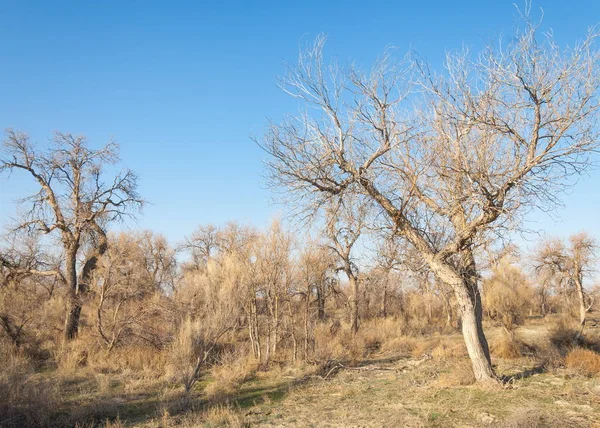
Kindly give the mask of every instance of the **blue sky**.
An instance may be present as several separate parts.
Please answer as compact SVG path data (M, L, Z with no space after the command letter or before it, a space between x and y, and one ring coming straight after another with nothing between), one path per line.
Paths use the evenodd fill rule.
M0 1L0 129L9 127L28 132L35 140L45 143L54 130L87 135L93 146L101 145L112 136L121 144L122 163L140 173L140 193L151 202L137 221L127 227L153 229L176 243L201 223L223 224L231 219L263 226L284 209L272 204L262 177L264 154L249 138L263 134L268 119L277 120L298 106L276 86L278 76L283 74L285 61L294 61L301 41L325 33L328 37L327 51L344 63L352 60L367 65L388 45L395 45L401 53L412 47L437 66L441 63L445 50L468 45L476 49L486 40L509 36L517 16L512 0L390 2L297 2L273 1L249 2L55 1ZM570 195L562 199L568 208L558 210L559 222L536 212L528 217L531 226L562 236L585 228L600 238L600 172L596 171L581 179ZM534 9L542 7L545 13L544 28L552 28L558 41L571 43L583 36L589 26L600 22L600 4L597 0L559 1L535 1ZM9 179L0 176L0 220L14 213L14 199L33 189L24 176L15 175Z

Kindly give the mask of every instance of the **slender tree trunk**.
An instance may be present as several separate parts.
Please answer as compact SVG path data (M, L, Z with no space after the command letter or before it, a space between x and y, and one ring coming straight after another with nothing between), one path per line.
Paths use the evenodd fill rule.
M260 338L256 300L256 296L253 296L250 305L250 322L252 326L251 333L254 338L252 342L254 346L255 352L255 356L259 362L261 362L262 356L262 352Z
M290 332L292 340L293 350L293 362L297 361L298 346L295 328L295 324L294 315L292 307L292 296L287 301L289 315L290 327Z
M73 238L74 240L66 249L66 278L68 291L67 306L67 313L65 323L65 330L64 334L66 340L71 340L75 338L79 331L80 318L82 307L81 297L87 289L91 280L92 274L97 267L99 259L105 254L108 248L108 240L105 232L97 223L93 222L89 226L94 233L97 240L96 245L88 255L82 268L80 279L77 275L77 255L79 248L79 235Z
M325 312L325 297L324 284L320 284L316 287L317 297L317 315L319 320L321 321L325 320L326 315Z
M541 316L545 317L547 313L547 298L546 289L543 285L540 294L541 306L540 304Z
M388 289L388 283L387 278L384 282L381 309L380 313L383 318L387 318Z
M585 298L585 294L581 278L581 275L578 274L575 280L575 284L577 292L579 303L580 322L580 326L574 340L576 342L578 342L582 335L585 327L587 314L587 310Z
M248 321L248 331L252 349L253 353L255 359L259 359L259 353L258 353L254 335L253 330L253 320L251 314Z
M309 326L310 304L310 291L311 287L309 285L307 288L307 293L305 297L304 318L304 358L305 362L308 358L309 348Z
M442 295L444 300L444 304L446 313L446 327L451 327L452 325L452 307L450 302L450 298L446 293L442 291Z
M277 350L278 343L279 337L279 325L280 321L279 312L279 296L277 295L275 296L274 313L274 320L272 348L272 355L275 355Z
M346 271L349 279L351 292L350 305L350 322L351 330L352 334L356 334L359 328L358 297L359 296L358 281L357 279L351 271Z

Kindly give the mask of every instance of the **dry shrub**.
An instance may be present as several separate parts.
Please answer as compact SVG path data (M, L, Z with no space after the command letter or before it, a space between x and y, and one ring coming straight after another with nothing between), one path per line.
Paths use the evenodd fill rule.
M195 367L198 359L201 355L198 350L198 345L200 334L200 328L199 323L195 322L188 318L180 327L174 340L171 345L169 352L169 360L166 365L166 376L169 380L186 386L186 390L194 384L197 379L197 373L195 373Z
M451 367L449 371L441 373L438 378L437 382L440 387L446 387L465 386L473 384L475 381L472 365L469 360L462 360L458 361Z
M483 281L483 303L490 318L500 323L507 329L512 330L523 322L530 309L534 294L531 286L525 275L518 266L512 265L509 257L504 257L499 262L492 270L492 276Z
M522 344L514 335L505 332L497 338L491 342L490 351L495 357L507 359L516 359L522 357L521 348Z
M315 327L315 345L314 360L322 362L332 360L342 360L357 361L378 354L392 354L396 355L411 354L419 356L430 351L440 339L433 342L427 340L423 349L423 339L404 335L407 326L401 318L380 318L363 322L357 334L352 334L347 324L342 324L341 328L332 332L329 326L325 324L320 324Z
M575 348L566 355L565 362L566 367L580 374L591 377L600 374L600 354L597 353L591 350L579 348Z
M332 331L328 325L324 324L319 324L315 327L314 336L315 341L314 358L316 361L321 362L336 359L345 360L358 353L355 349L349 348L356 348L355 343L349 330L347 325L343 325L336 331Z
M554 327L550 330L550 342L558 349L562 351L572 348L574 339L578 331L574 327L573 322L561 317L556 323Z
M540 365L547 370L554 370L564 366L564 356L559 350L552 346L548 346L539 350L540 360Z

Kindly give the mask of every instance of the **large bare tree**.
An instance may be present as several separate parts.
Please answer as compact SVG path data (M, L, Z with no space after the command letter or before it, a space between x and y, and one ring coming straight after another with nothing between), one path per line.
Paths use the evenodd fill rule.
M352 66L346 69L325 61L323 56L324 38L320 36L314 44L301 51L297 65L291 68L281 85L307 108L278 124L273 122L260 144L270 154L269 169L272 183L304 212L317 210L333 198L354 198L358 194L370 201L380 217L393 224L397 235L410 242L437 277L453 289L462 319L462 330L477 381L496 381L482 324L482 308L475 251L482 242L516 224L520 214L532 207L552 207L557 201L557 190L571 183L568 177L588 167L590 154L598 147L598 90L600 83L599 54L594 45L597 34L592 32L581 42L570 48L561 48L549 34L539 37L538 26L526 18L524 25L518 29L511 43L497 47L489 46L475 58L467 52L448 53L445 72L436 74L420 60L394 62L388 50L367 73Z
M77 336L81 309L81 298L100 257L107 249L106 225L122 218L144 203L137 193L137 175L130 170L124 170L107 180L102 170L108 165L115 165L118 161L118 146L112 142L100 149L94 149L88 146L86 138L69 134L55 133L51 147L39 149L26 134L8 129L0 160L0 172L23 172L33 179L38 188L37 192L21 200L25 210L13 231L26 231L36 234L58 234L62 248L62 269L56 271L31 273L57 275L65 283L67 290L67 309L64 334L68 340Z

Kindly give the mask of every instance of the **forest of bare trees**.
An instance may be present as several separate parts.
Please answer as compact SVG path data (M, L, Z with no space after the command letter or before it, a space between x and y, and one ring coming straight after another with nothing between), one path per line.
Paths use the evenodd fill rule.
M9 181L24 180L36 187L34 193L21 195L15 219L9 221L0 248L0 353L5 372L0 378L0 427L86 423L88 419L53 414L59 400L54 381L43 382L34 376L49 372L77 374L134 372L181 390L184 406L190 406L195 393L229 396L253 375L283 367L310 366L320 379L329 379L339 370L376 356L413 355L418 364L445 351L469 358L472 381L494 388L506 381L497 359L537 356L518 331L526 323L551 326L560 360L578 348L594 349L593 334L600 298L597 280L598 241L584 230L569 237L529 236L530 245L518 245L524 217L531 210L556 208L576 177L588 170L600 145L598 90L600 86L600 53L594 44L598 34L593 31L571 48L561 48L549 34L539 34L538 24L525 19L513 41L501 47L490 45L476 55L466 50L447 53L446 70L439 72L413 53L397 61L394 50L386 50L368 70L327 60L324 36L305 46L281 82L282 89L300 102L300 111L271 126L257 144L266 152L269 184L294 221L275 221L265 229L237 223L199 225L181 242L171 242L156 231L122 231L120 224L140 215L146 200L138 192L138 175L122 167L116 142L97 149L82 136L56 132L48 146L37 144L24 132L7 129L0 157L0 173ZM463 335L454 352L438 337Z

